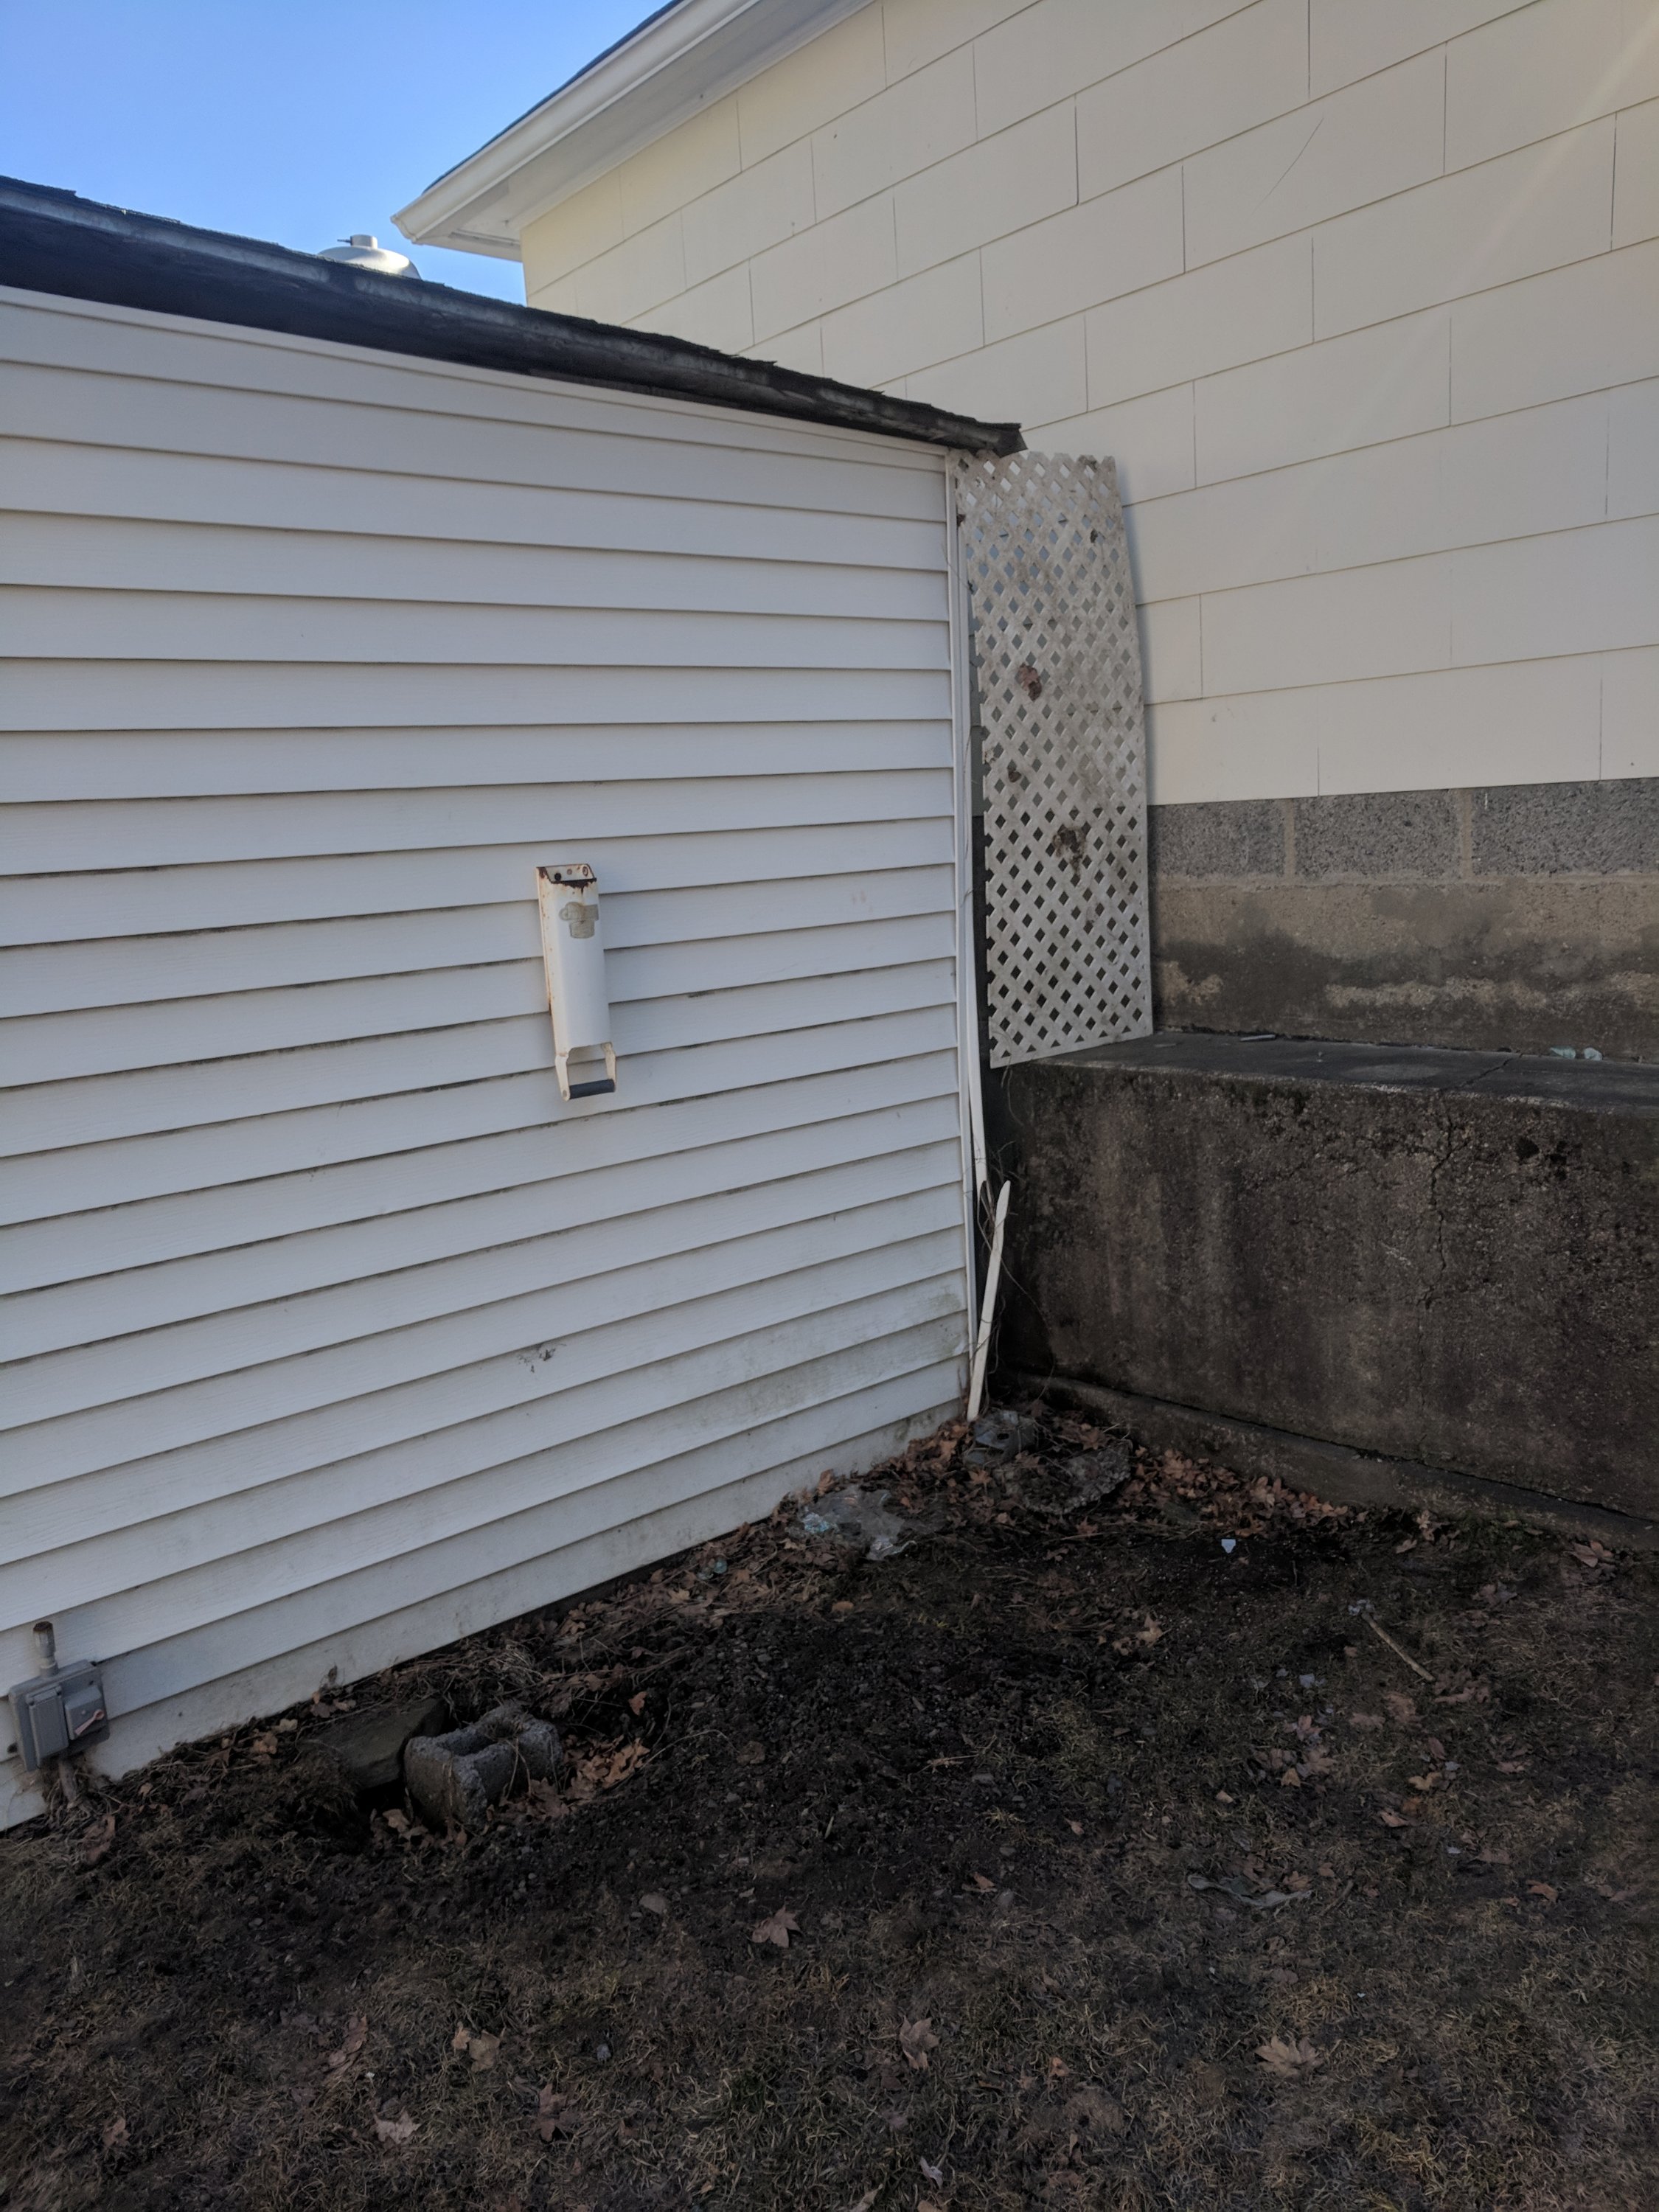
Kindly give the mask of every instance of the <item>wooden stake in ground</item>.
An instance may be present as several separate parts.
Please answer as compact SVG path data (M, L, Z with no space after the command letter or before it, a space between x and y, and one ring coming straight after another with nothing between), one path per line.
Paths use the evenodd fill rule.
M1423 1680L1428 1682L1434 1680L1431 1674L1413 1659L1368 1614L1360 1616L1385 1644Z

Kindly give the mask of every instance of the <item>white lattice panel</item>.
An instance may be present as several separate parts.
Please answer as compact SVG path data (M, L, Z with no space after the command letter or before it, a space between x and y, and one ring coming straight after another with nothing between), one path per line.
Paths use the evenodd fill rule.
M989 1061L998 1067L1152 1031L1148 934L1145 733L1138 634L1121 506L1112 461L1026 453L1007 458L964 459L956 466L957 500L971 617L983 779Z

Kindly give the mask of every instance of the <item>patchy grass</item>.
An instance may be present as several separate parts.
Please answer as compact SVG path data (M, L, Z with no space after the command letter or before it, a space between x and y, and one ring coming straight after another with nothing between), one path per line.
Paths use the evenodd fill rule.
M629 2212L699 2206L878 2212L1345 2207L1364 2212L1644 2212L1659 2200L1652 1961L1644 1935L1653 1837L1654 1568L1511 1528L1442 1528L1346 1514L1170 1460L1070 1524L1024 1510L1020 1480L965 1474L950 1434L887 1477L939 1532L882 1565L800 1535L799 1510L565 1616L522 1620L357 1693L441 1687L461 1717L512 1694L559 1718L573 1754L566 1786L509 1804L481 1835L438 1839L393 1804L372 1814L319 1788L305 1747L331 1703L180 1754L0 1844L3 2057L0 2204L40 2212L88 2207ZM1074 1424L1050 1432L1061 1452L1098 1441Z

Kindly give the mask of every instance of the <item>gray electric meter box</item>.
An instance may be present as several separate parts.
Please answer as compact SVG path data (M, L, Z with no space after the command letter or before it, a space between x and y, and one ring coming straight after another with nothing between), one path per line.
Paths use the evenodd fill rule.
M82 1662L60 1668L13 1686L9 1694L14 1718L18 1752L27 1770L34 1771L52 1758L104 1738L110 1733L100 1666L95 1662Z

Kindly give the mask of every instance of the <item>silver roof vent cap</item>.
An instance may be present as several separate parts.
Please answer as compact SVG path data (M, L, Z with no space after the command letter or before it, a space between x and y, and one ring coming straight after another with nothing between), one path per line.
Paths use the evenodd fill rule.
M419 279L419 271L409 257L381 246L374 234L354 234L349 239L322 251L319 258L380 274Z

